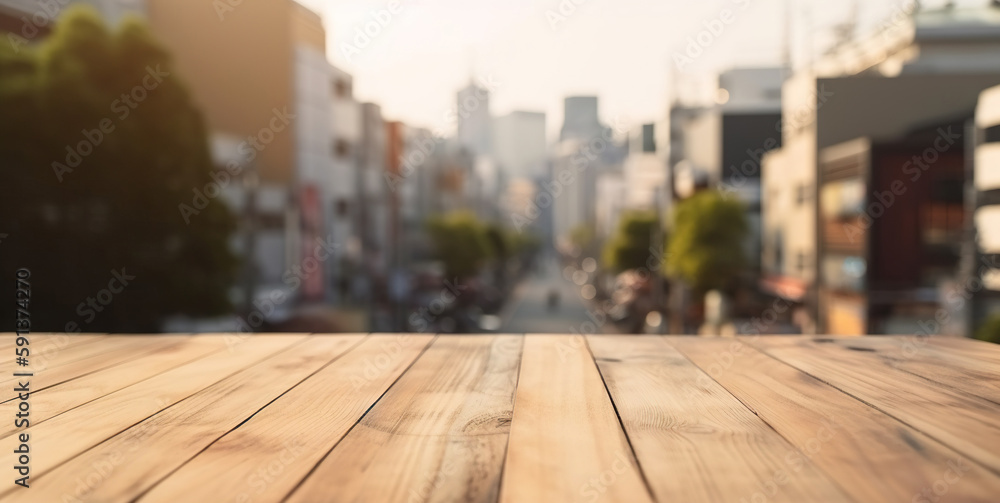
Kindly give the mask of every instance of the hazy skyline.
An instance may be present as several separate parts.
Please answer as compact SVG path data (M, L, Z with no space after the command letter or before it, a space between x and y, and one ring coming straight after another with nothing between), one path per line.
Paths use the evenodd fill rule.
M850 18L853 2L821 2L812 0L711 0L697 3L674 0L508 0L502 4L463 0L400 0L392 13L388 3L359 0L301 0L322 14L327 32L329 60L355 77L355 97L380 104L386 117L429 128L452 127L442 118L454 104L456 91L467 84L471 76L490 77L499 84L492 98L492 112L498 116L517 109L546 112L550 138L562 122L562 98L571 95L599 95L602 119L610 123L616 116L632 125L664 118L672 79L706 80L719 70L731 67L781 64L787 29L785 5L791 5L793 61L800 64L809 52L830 44L831 27ZM908 0L858 1L859 34L872 33L892 12L913 3ZM674 60L698 34L714 25L718 34L683 71L678 70ZM965 0L958 5L982 5L985 0ZM945 0L923 2L928 8L943 4ZM367 24L372 37L358 36Z

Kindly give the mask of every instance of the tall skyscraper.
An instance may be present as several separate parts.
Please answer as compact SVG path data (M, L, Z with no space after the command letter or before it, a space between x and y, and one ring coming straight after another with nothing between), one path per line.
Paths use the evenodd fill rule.
M578 96L564 98L564 120L560 135L560 141L574 139L586 141L598 136L605 130L600 123L598 116L598 98L594 96Z
M518 178L534 179L544 174L547 156L546 131L546 118L544 113L538 112L515 111L494 120L492 149L494 158L500 170L507 179Z
M491 118L489 110L489 90L471 82L468 86L458 92L456 113L457 117L458 139L461 146L474 156L491 154Z

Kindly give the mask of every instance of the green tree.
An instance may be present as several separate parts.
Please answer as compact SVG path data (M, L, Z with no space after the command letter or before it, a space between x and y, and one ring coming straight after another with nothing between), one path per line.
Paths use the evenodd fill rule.
M664 259L667 272L672 276L683 280L700 293L729 286L735 277L742 272L746 264L743 246L748 230L744 207L739 201L725 197L717 191L702 191L679 203L674 214L674 223L668 247L668 253Z
M979 340L1000 344L1000 315L993 315L985 320L981 326L975 331L975 338Z
M498 224L494 223L485 224L485 232L491 250L490 255L500 262L505 262L515 250L513 248L515 244L512 238L507 230Z
M461 278L475 275L480 269L494 254L487 226L471 212L459 211L437 216L428 220L427 227L435 252L436 257L444 263L446 273L449 277L454 276Z
M619 272L655 265L650 259L657 256L654 251L663 249L663 242L656 243L657 234L662 235L662 231L658 233L657 228L659 220L654 212L648 211L637 211L623 214L613 237L606 243L602 253L602 261L605 267L615 272Z
M570 230L569 237L570 243L578 249L582 250L586 250L594 243L595 239L594 233L589 224L580 224Z
M112 33L92 9L72 7L61 16L49 37L37 45L13 47L5 37L0 43L0 181L6 193L0 200L0 233L9 234L0 245L0 269L5 276L21 266L32 270L32 329L55 331L156 331L164 317L175 313L196 316L220 314L231 309L227 294L238 264L227 243L236 222L223 201L212 201L186 223L178 206L191 203L195 192L210 183L212 166L204 122L165 51L140 20L128 19ZM118 281L109 288L115 273L133 277L123 289ZM12 305L10 289L1 289L0 300ZM12 326L10 310L2 310L3 325Z

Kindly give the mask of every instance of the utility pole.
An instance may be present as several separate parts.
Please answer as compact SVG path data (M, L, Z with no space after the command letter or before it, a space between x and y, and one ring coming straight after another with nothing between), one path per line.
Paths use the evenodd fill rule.
M256 258L255 254L256 244L256 208L257 190L259 183L258 175L256 171L255 163L251 162L242 178L245 197L244 212L244 278L244 316L249 317L254 308L253 302L255 294L256 282Z
M657 186L654 192L654 208L655 216L654 225L651 231L651 250L660 250L659 257L655 257L662 261L664 238L662 213L661 194L664 190L664 186ZM654 300L657 311L660 315L660 320L657 330L657 334L666 334L667 313L666 304L666 300L663 295L664 285L662 262L657 269L651 272L653 276L653 282Z

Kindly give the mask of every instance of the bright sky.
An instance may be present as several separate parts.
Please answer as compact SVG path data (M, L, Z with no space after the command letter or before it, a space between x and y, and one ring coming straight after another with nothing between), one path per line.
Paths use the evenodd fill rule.
M727 67L777 64L781 61L787 4L793 17L794 59L802 61L809 47L807 34L819 33L812 47L821 47L830 40L828 27L850 18L853 1L793 0L398 0L397 14L381 15L384 24L366 45L355 37L367 24L376 23L379 11L388 12L389 1L355 0L299 0L323 15L327 31L329 60L355 76L355 93L358 100L380 103L386 117L425 127L450 127L442 116L455 104L455 92L469 82L470 75L491 76L499 84L490 104L495 116L514 110L546 111L550 137L562 125L562 98L569 95L599 95L602 120L610 123L616 116L632 125L664 118L674 71L680 79L699 81ZM862 33L869 33L894 11L911 4L912 0L857 0ZM725 25L718 37L701 36L712 43L683 72L676 70L673 54L682 54L691 39L713 22ZM343 52L347 44L360 50L348 59ZM986 0L958 0L958 5L981 4ZM947 0L924 0L926 7L938 6ZM723 24L723 9L730 10L729 24ZM562 16L555 26L548 20L553 16Z

